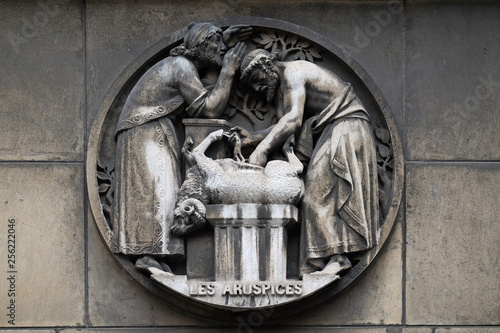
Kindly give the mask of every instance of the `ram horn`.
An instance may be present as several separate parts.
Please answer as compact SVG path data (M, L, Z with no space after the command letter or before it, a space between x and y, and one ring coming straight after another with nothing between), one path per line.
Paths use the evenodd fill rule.
M205 206L200 200L193 198L187 198L183 203L184 206L190 206L194 207L195 211L197 212L204 218L206 214L206 210Z

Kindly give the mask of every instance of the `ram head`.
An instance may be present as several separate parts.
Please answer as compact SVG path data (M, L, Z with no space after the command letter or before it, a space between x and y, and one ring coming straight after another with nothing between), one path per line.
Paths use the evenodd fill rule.
M201 228L206 224L206 209L204 204L200 200L192 198L188 198L179 202L176 207L174 211L174 222L171 231L173 235L179 236L183 236Z

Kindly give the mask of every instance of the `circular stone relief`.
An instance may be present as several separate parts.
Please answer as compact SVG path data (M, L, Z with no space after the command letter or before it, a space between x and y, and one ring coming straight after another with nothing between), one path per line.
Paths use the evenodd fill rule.
M217 320L234 322L253 311L261 311L270 322L309 308L335 295L353 282L372 261L387 239L397 215L403 189L403 161L401 145L391 114L379 90L361 67L332 42L307 29L277 20L253 18L235 20L187 27L171 34L147 50L124 71L110 89L95 119L90 135L87 162L87 179L92 212L102 237L111 252L128 273L152 293L185 310ZM245 37L245 47L231 42L237 35ZM223 42L229 45L226 60L222 62Z

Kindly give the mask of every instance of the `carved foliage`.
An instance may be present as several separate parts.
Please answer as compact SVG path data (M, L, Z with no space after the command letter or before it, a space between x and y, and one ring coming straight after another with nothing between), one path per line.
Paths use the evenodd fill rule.
M375 128L374 133L375 131L377 150L377 161L379 185L379 198L382 217L386 216L389 209L392 187L392 177L394 166L393 150L389 131L385 128L381 126Z
M254 124L261 122L271 122L275 115L274 107L268 106L264 99L243 89L239 84L237 84L232 95L229 100L225 115L229 118L235 115L236 112L240 112L244 115Z
M111 229L112 229L111 217L112 207L114 199L115 183L115 169L111 162L107 164L101 162L101 158L98 158L97 165L97 176L98 190L99 194L104 215Z
M277 51L281 52L283 60L306 60L314 63L314 58L321 59L319 51L308 42L300 39L293 35L289 35L282 33L278 33L271 31L267 33L260 33L260 37L252 39L261 47L272 52Z

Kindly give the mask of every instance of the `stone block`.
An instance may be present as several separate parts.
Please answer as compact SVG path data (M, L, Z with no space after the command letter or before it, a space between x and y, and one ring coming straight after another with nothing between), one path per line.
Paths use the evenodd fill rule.
M71 0L45 0L36 2L24 1L6 2L0 3L0 27L5 38L0 39L2 78L0 82L0 121L3 125L0 135L0 159L13 161L40 160L63 161L84 161L84 79L84 63L82 9L80 2Z
M309 326L320 325L371 325L379 324L386 325L401 324L402 316L402 239L401 213L396 220L392 233L388 238L383 248L365 271L347 288L327 301L310 310L297 315L283 323L290 326L299 325Z
M354 328L344 327L340 328L320 327L313 327L309 328L305 327L295 328L288 328L274 326L269 328L261 328L260 325L252 325L242 321L240 326L232 328L204 328L200 327L178 328L142 328L140 332L149 333L191 333L195 332L212 333L252 332L256 331L262 333L287 333L289 332L294 333L401 333L401 329L387 328ZM133 328L129 328L125 329L66 329L60 331L63 333L128 333L137 332L137 330Z
M212 228L206 228L186 237L186 275L191 279L214 279L215 275L215 269L214 264L215 260L214 239L214 233Z
M52 330L46 330L32 329L34 330L26 329L17 330L11 329L13 330L7 329L2 331L2 332L11 333L53 333L56 331Z
M457 327L455 328L436 328L435 332L438 333L499 333L500 331L500 327Z
M406 47L407 69L405 122L407 158L411 160L500 160L500 134L498 130L500 121L500 68L497 63L500 50L499 22L500 6L497 2L484 2L479 5L474 2L458 2L452 3L425 1L410 1L407 6L407 26Z
M407 165L407 238L406 277L407 325L498 325L500 321L499 285L500 265L500 224L498 223L500 195L498 189L500 181L500 163L447 164L423 164L416 163Z
M145 289L136 281L113 259L113 255L106 247L100 237L90 210L89 211L89 251L88 255L89 315L90 323L94 326L170 326L192 325L205 326L211 321L197 319L168 304Z
M59 165L55 164L29 165L28 164L0 164L0 220L2 224L0 235L3 256L0 301L3 307L15 301L15 327L74 326L83 326L85 313L85 297L84 194L84 178L82 165ZM3 314L0 326L5 327L13 327L7 321L7 317ZM13 257L7 257L7 253Z
M400 333L433 333L435 332L433 328L425 327L405 327L404 329L403 327Z

